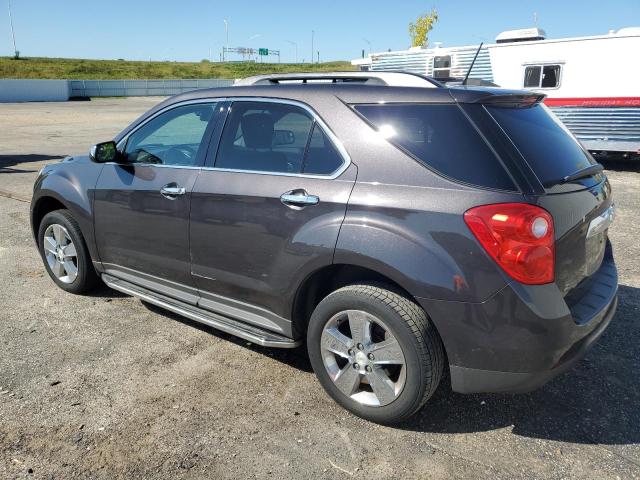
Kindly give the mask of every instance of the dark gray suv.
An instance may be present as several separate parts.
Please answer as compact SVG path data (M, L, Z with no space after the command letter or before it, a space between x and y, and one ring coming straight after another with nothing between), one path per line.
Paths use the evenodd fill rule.
M407 74L364 72L253 77L228 88L195 91L169 98L139 118L112 141L96 145L88 157L75 157L44 167L35 184L31 215L33 231L48 273L56 284L68 292L85 293L100 279L110 287L263 346L291 348L306 342L311 363L323 388L339 403L359 416L381 423L398 422L416 413L436 390L446 366L455 392L524 392L538 387L574 363L603 332L616 311L617 274L607 233L613 217L612 191L602 169L541 102L543 96L527 92L465 87L446 88L429 78Z

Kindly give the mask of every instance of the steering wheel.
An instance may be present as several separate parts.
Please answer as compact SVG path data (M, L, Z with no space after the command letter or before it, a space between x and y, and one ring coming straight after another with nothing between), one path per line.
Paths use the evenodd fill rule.
M170 148L166 153L166 157L168 161L167 164L178 164L183 163L186 159L190 163L196 157L197 151L193 148L189 146L185 145L178 145Z

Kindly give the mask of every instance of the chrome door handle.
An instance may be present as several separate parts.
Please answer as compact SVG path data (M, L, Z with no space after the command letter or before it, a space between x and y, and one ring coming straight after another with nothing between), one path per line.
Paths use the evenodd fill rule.
M290 191L282 194L280 198L282 203L289 206L296 206L301 207L318 204L320 200L318 196L314 195L310 195L303 191Z
M174 200L177 196L186 194L186 189L183 187L179 187L175 184L168 184L162 187L160 191L161 195L162 195L166 198Z

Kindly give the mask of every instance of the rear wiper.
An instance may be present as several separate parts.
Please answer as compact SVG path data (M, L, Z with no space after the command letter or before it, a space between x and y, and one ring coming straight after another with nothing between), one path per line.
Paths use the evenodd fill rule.
M560 179L545 183L545 187L567 183L584 178L594 175L603 171L604 169L603 165L596 163L575 172Z

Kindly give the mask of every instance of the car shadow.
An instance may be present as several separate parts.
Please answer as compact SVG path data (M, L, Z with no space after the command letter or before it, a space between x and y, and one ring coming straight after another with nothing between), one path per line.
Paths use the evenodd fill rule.
M150 303L144 301L140 301L144 306L153 312L170 318L217 337L221 339L251 350L287 365L305 372L312 372L312 368L304 345L292 349L272 348L263 347L254 343L226 333L209 326L179 315Z
M25 173L37 171L38 170L27 170L11 168L16 165L21 164L45 161L46 160L58 160L64 158L64 156L57 155L35 154L26 154L24 155L0 155L0 173Z
M464 395L451 392L449 379L446 375L435 394L418 414L395 428L419 432L444 433L472 433L508 428L515 434L527 437L585 444L622 445L640 443L640 391L637 387L640 382L640 324L637 320L637 313L640 309L640 288L620 285L618 310L611 324L590 352L572 369L553 380L540 389L530 393L517 395L495 394L480 394ZM144 302L150 310L276 360L282 363L305 372L313 372L304 346L289 350L262 347ZM318 395L322 394L318 385Z

